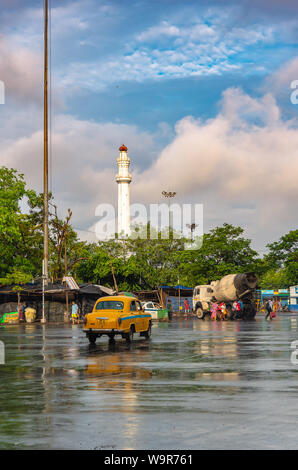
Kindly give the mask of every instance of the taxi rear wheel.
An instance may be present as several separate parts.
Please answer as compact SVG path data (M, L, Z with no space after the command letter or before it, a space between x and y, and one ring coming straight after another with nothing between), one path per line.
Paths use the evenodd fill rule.
M148 339L151 337L151 323L150 321L148 328L148 330L144 332L144 337Z
M88 334L89 343L91 344L95 344L97 337L97 335L91 334L89 336Z
M114 339L115 335L114 334L110 334L108 335L109 337L109 342L111 343L115 343L115 337Z
M133 326L131 326L129 332L125 334L125 338L128 343L131 343L133 340L134 329Z

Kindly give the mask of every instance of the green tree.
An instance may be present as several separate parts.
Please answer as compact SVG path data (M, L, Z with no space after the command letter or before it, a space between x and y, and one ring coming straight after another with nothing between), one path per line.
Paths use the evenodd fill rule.
M219 279L227 274L254 271L258 272L264 269L256 251L251 248L251 240L247 239L243 237L243 229L229 224L223 224L223 226L213 229L208 233L204 234L201 249L195 250L183 251L180 256L181 262L181 266L180 270L182 283L188 285L192 286L200 284L207 284L213 280Z
M0 168L0 254L0 277L3 279L7 277L16 279L18 272L21 279L25 275L31 276L34 271L34 257L30 255L30 249L34 235L34 231L28 216L21 211L21 202L26 202L35 197L34 191L27 190L23 175L18 174L16 170L3 167Z
M279 241L267 245L269 252L265 258L270 267L277 270L284 268L287 280L287 285L294 285L298 284L298 230L292 230L288 233L281 237Z
M81 279L114 287L113 270L119 290L152 290L163 284L174 285L178 283L189 286L193 286L197 284L205 284L222 277L227 274L249 271L255 271L260 274L264 273L267 267L250 245L250 241L242 236L244 229L225 224L204 235L202 248L194 250L185 250L185 244L190 240L182 239L176 239L172 236L165 238L165 234L161 232L155 233L156 239L150 239L147 232L150 227L140 227L136 228L130 239L121 241L111 241L99 243L90 258L79 264L77 268L77 274Z
M119 291L128 291L144 289L156 289L161 283L177 283L179 260L176 253L183 248L183 241L172 239L163 239L161 233L156 234L157 239L151 240L144 237L144 232L147 232L147 227L136 228L131 238L126 240L112 240L103 242L99 242L92 256L87 260L82 261L78 266L76 270L78 276L86 282L90 281L103 284L113 288L117 287Z
M259 286L260 284L261 289L270 289L287 288L288 286L288 278L285 269L280 269L278 270L274 269L270 269L262 275L259 281Z
M27 282L34 277L41 276L43 253L43 220L44 216L43 205L43 194L38 194L34 191L27 189L24 176L13 169L0 167L0 274L1 282L17 284ZM49 201L51 209L49 220L49 272L52 279L63 278L65 271L65 239L66 243L67 266L69 275L75 272L76 264L82 260L89 257L92 250L87 243L79 240L77 234L70 225L71 211L69 210L68 214L64 220L58 217L57 207L53 203L53 195L49 194ZM27 207L27 211L21 211L21 207Z

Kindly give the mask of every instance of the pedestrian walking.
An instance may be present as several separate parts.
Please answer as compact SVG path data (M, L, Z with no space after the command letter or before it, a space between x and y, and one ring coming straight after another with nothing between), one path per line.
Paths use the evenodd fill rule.
M271 299L270 299L266 301L265 308L267 312L266 316L265 317L266 321L267 320L269 316L270 320L275 317L275 313L273 317L272 315L273 311L273 303Z

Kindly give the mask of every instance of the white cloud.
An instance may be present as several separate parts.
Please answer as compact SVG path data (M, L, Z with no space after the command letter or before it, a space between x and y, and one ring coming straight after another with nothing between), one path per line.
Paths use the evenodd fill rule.
M43 70L41 56L24 47L17 48L6 38L0 36L0 78L5 84L6 93L13 96L18 99L29 101L30 100L41 102L42 98L42 86L43 82L42 75Z
M298 187L297 183L298 165L297 153L298 143L298 122L293 126L293 121L286 122L280 121L278 108L273 97L269 95L255 100L238 89L229 89L224 93L220 111L216 117L205 122L187 117L176 124L176 135L172 142L162 151L158 159L149 169L135 177L135 183L133 189L134 198L140 202L158 202L162 189L177 191L177 201L182 202L191 200L205 205L206 227L227 221L244 226L260 243L263 239L263 245L286 231L297 226L298 198ZM143 181L147 182L145 187Z
M117 187L115 180L118 146L123 143L128 146L132 164L133 181L131 185L131 202L148 203L162 201L161 190L177 190L177 202L205 203L205 229L227 222L243 226L257 242L257 247L263 247L268 241L273 240L297 225L298 196L297 173L298 123L292 121L284 122L280 120L278 107L273 97L268 94L258 99L252 98L238 89L227 89L223 95L219 113L216 117L203 122L188 116L178 122L171 143L158 153L154 135L143 132L135 126L109 123L103 124L80 120L68 115L56 116L53 132L53 188L56 200L63 214L69 206L73 211L73 223L76 228L87 229L95 223L94 215L97 204L104 202L117 204ZM17 136L5 135L7 128L0 131L0 163L14 167L24 173L29 184L38 190L42 191L42 133L38 117L31 111L31 127L27 124L27 133L20 133L16 129L28 120L27 115L10 116L9 128L15 127ZM169 133L168 126L164 123L160 125L160 133ZM142 171L145 160L148 168Z
M163 21L160 25L154 26L143 32L136 37L137 41L143 42L160 39L160 38L164 36L170 38L179 36L180 31L179 28L173 25L170 25L167 21Z
M70 87L75 84L85 88L100 90L112 83L125 80L142 81L149 79L176 78L205 75L219 75L228 70L238 70L242 68L241 62L234 63L234 58L238 53L258 44L263 44L272 41L276 31L270 26L254 25L244 29L234 26L230 27L226 24L217 23L218 18L221 14L217 11L217 16L211 17L212 24L207 24L203 18L196 20L190 19L187 24L180 25L164 21L138 34L126 44L126 53L121 55L113 54L109 59L90 61L87 70L85 62L73 61L67 70L61 70L59 76L64 85ZM249 71L249 63L245 67Z
M268 78L265 83L265 87L272 89L276 93L289 93L290 85L293 80L298 80L298 57L294 57L294 58L284 63L272 74Z
M57 87L62 86L64 90L64 95L70 96L79 89L102 90L112 84L127 81L161 80L165 78L180 78L209 75L221 75L228 71L240 71L244 74L256 71L257 64L245 62L245 68L237 55L242 52L249 54L253 49L278 39L285 34L285 24L274 24L270 26L259 23L251 24L244 27L237 26L237 13L235 9L226 7L204 10L199 17L197 13L186 18L171 17L137 33L122 31L120 45L116 47L115 37L111 37L110 29L119 26L117 7L92 0L73 2L52 8L52 41L54 58L58 56L58 64L53 69L53 77ZM14 19L14 30L4 28L6 39L14 49L21 48L23 55L31 54L30 62L35 56L36 63L30 68L35 77L40 77L42 70L43 27L42 8L28 8L23 11L21 19ZM60 53L61 43L66 50L65 61L61 60ZM109 46L105 52L102 48L103 39ZM263 68L258 71L265 73L267 68L262 63ZM32 89L39 90L32 81Z
M223 95L220 112L215 118L204 122L187 117L176 124L176 136L170 145L165 148L153 166L140 176L147 181L151 181L149 194L157 193L163 181L168 181L179 193L182 197L194 194L202 194L202 190L214 190L216 195L227 201L243 201L249 200L258 204L258 197L263 202L274 198L283 199L285 206L292 197L293 204L297 204L298 196L297 174L298 170L297 150L298 146L298 128L293 126L293 122L284 122L280 120L277 104L271 95L266 95L259 99L252 98L238 89L228 89ZM146 192L140 183L135 190L140 197L147 199Z
M94 221L95 207L101 203L116 203L117 197L117 185L115 179L117 168L118 147L124 143L128 146L132 159L132 169L144 164L144 159L151 160L156 147L152 136L134 126L110 123L99 124L91 121L83 121L68 115L56 115L52 136L52 162L49 166L53 192L59 208L64 214L68 207L72 208L74 225L79 228L86 228ZM12 167L25 174L25 178L29 185L38 191L42 191L43 154L43 134L41 128L41 121L32 109L31 117L32 125L26 127L26 135L18 131L18 126L26 126L27 114L18 115L14 121L11 115L8 123L11 131L9 138L5 135L5 129L0 129L0 165ZM15 137L12 132L13 128L15 132Z

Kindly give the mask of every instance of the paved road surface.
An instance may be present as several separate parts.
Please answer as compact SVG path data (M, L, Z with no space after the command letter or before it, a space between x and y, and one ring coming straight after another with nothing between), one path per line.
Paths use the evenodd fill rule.
M0 328L0 338L6 347L6 365L0 365L0 448L71 449L277 449L298 448L298 366L291 363L291 342L297 339L298 316L281 313L273 322L266 321L262 315L252 322L220 322L185 320L155 324L151 341L136 337L131 347L120 338L112 347L104 337L97 341L95 349L90 348L80 326L35 325L9 326Z

